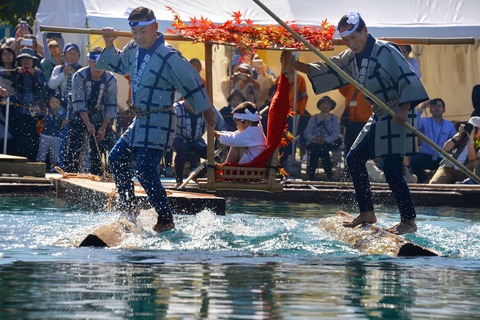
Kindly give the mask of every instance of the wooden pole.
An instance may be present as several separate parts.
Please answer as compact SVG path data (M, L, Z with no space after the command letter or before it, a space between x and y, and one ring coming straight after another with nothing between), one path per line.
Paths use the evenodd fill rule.
M352 77L340 68L327 57L283 21L259 0L252 0L258 5L268 14L281 25L299 41L303 43L304 45L318 56L331 68L346 80L353 85L363 93L370 98L386 112L394 118L395 113L382 101L360 84ZM475 181L480 184L480 178L437 145L426 136L408 123L406 122L402 124L413 133L419 137L439 153L459 168L463 172Z
M476 40L472 37L448 38L421 38L415 37L411 38L403 37L380 37L377 39L393 42L399 44L424 45L473 45ZM71 33L76 34L102 35L105 33L102 29L84 28L56 27L58 26L40 26L40 31L45 32ZM179 35L163 34L166 40L175 41L191 41L194 40ZM113 32L113 35L121 37L131 37L131 31L122 31L118 30ZM332 40L334 45L344 45L343 39L336 38ZM277 48L272 50L278 50Z
M472 37L450 38L418 38L396 37L378 37L377 39L386 41L393 42L400 45L406 44L415 45L472 45L475 43L475 39ZM335 38L333 41L334 45L345 45L342 39Z
M49 32L68 33L77 34L98 35L105 35L106 33L102 29L86 28L76 28L49 26L40 26L40 31L45 32ZM132 37L131 31L123 31L118 30L113 32L108 34L109 35L121 37ZM172 35L164 34L165 39L170 41L181 40L185 41L186 40L190 40L178 35Z
M207 184L207 191L213 192L216 190L215 183L215 170L212 166L215 162L215 151L214 130L214 126L208 123L207 124ZM210 99L211 104L213 107L213 88L212 57L212 43L205 43L205 62L207 90L208 95Z

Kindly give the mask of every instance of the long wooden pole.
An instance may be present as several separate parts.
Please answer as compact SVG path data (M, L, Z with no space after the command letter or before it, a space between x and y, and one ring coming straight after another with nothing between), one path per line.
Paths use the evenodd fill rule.
M353 78L336 65L316 48L284 22L259 0L252 0L281 25L299 41L303 43L308 48L318 56L331 68L346 80L369 97L386 112L394 118L395 113L382 101L360 84ZM475 181L480 184L480 178L437 145L426 136L408 123L406 122L402 124L408 129L419 137L456 166L463 172Z
M412 38L404 37L381 37L380 40L390 41L399 44L424 45L466 45L468 44L473 45L476 40L472 37L446 38L430 38L410 37ZM51 26L40 26L40 31L45 32L71 33L76 34L103 35L106 33L102 29L86 28L75 28ZM186 38L179 35L164 34L165 40L175 41L173 40L182 41L190 41L193 39ZM131 31L118 31L120 30L112 32L114 36L125 37L131 37ZM343 39L336 38L332 40L334 45L344 45Z
M207 123L207 162L208 160L207 169L207 191L213 192L216 190L215 181L215 170L212 166L215 162L215 150L214 127L211 123ZM213 107L213 78L212 67L213 63L212 50L212 43L205 43L205 68L206 72L207 94L209 95L210 101Z

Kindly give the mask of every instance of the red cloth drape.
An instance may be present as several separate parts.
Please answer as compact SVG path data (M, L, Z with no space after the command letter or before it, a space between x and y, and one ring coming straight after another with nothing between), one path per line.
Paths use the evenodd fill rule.
M283 73L280 75L280 79L278 86L271 103L268 114L267 133L267 148L250 163L242 164L236 164L230 163L225 165L239 166L244 167L265 167L274 152L280 143L283 135L286 123L287 117L290 111L289 96L289 81Z

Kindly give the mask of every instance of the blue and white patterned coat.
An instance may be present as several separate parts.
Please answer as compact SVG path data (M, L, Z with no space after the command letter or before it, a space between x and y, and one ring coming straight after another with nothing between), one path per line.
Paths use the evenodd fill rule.
M417 104L429 98L422 84L400 52L394 44L379 40L375 40L366 72L364 86L378 98L385 103L395 112L400 108L400 104L407 102L412 102L407 122L413 126L416 126L416 116L414 108ZM372 152L370 158L399 156L415 154L418 149L416 135L411 132L404 126L393 121L392 117L377 105L373 104L374 113L370 118L352 147L353 148L368 134L373 132L369 137ZM348 85L349 83L323 62L309 63L309 78L316 94L322 93ZM351 77L358 79L357 69L354 52L349 49L330 59Z
M175 92L177 88L197 114L210 108L211 104L202 79L198 73L188 61L175 49L165 44L163 35L159 34L156 43L146 52L150 56L136 90L134 85L137 74L135 59L140 49L133 40L120 51L113 46L105 49L96 65L96 68L115 72L124 75L130 75L130 82L132 90L132 103L142 112L148 112L143 116L137 116L121 138L131 146L164 150L168 149L173 139L176 125L176 118L172 106L174 102ZM159 109L164 111L154 112Z

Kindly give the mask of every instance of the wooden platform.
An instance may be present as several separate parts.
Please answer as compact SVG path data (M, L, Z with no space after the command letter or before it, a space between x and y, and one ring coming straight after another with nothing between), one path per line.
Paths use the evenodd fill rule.
M109 201L110 195L115 189L114 183L110 182L93 181L87 179L69 178L67 179L61 179L57 180L57 185L58 195L70 201L77 203L83 207L93 210L105 210ZM195 214L205 209L209 209L220 215L224 215L226 208L226 199L210 194L182 191L169 190L168 198L174 214ZM137 192L141 207L147 209L151 207L144 192ZM138 187L136 191L141 191Z
M0 154L0 177L45 177L46 169L45 163L41 162L28 162L26 157L15 156L9 155Z
M324 203L333 204L356 203L355 191L351 182L334 182L312 181L299 180L287 180L283 182L284 184L283 192L270 193L245 191L246 190L218 190L213 194L223 197L244 197L252 200L257 199L269 201L279 201L303 203ZM414 202L416 206L438 206L461 207L478 207L480 196L480 185L448 184L435 185L423 184L409 184L410 191ZM387 183L372 183L372 191L375 203L390 205L395 205L394 199Z
M410 241L405 238L386 231L382 228L375 225L367 224L353 228L347 228L343 226L343 221L351 221L355 218L346 212L338 211L336 216L322 219L318 222L318 227L334 238L366 254L382 254L392 256L438 256L439 254L433 250L418 245Z

